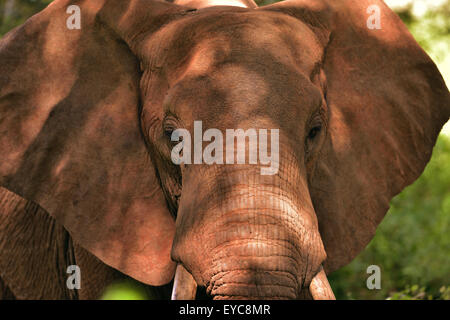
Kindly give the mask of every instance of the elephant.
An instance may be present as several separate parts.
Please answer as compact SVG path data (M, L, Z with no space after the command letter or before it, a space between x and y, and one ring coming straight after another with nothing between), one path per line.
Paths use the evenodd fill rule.
M430 159L438 134L450 115L450 95L441 74L395 13L380 0L290 0L259 7L251 0L177 0L170 2L151 0L55 0L45 9L2 38L0 46L0 297L14 299L96 299L109 282L128 277L151 287L164 288L161 298L192 299L202 290L208 299L334 299L327 275L349 263L367 246L389 207L390 200L419 177ZM194 122L201 121L204 130L278 130L277 170L271 174L261 174L262 163L175 163L171 157L175 147L186 142L173 135L182 129L194 136ZM67 288L67 267L74 265L81 269L81 290ZM368 24L370 5L379 8L379 28ZM79 8L79 26L68 28L74 13L67 8ZM233 157L241 146L248 152L246 136L231 149Z

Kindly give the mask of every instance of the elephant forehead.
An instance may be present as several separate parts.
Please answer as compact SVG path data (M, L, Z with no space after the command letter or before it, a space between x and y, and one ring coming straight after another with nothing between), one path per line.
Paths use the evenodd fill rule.
M259 63L261 66L270 67L275 70L282 68L291 69L298 69L309 76L323 56L323 48L313 31L304 23L300 20L278 12L268 12L229 7L201 9L195 14L176 21L164 27L152 40L148 47L150 52L156 52L152 60L154 65L163 66L171 79L175 81L188 71L192 75L210 74L211 69L225 63L232 63L244 65Z
M191 124L194 120L202 120L205 125L215 127L219 124L225 128L230 128L239 123L251 121L253 125L257 123L256 127L274 127L287 126L295 120L306 119L313 108L320 106L321 94L318 88L312 84L310 80L297 70L291 70L280 65L277 70L271 65L267 66L249 62L248 64L226 63L211 70L207 76L192 75L188 73L171 88L165 100L164 108L167 113L181 115ZM268 124L267 119L271 119Z
M213 112L231 110L237 119L241 115L246 118L251 114L264 116L276 111L276 118L287 118L280 110L284 110L290 116L302 116L306 106L319 105L320 94L311 81L323 57L323 48L313 31L301 21L286 15L274 12L257 12L239 9L211 10L176 22L157 36L159 53L164 49L165 55L158 55L156 64L164 70L163 74L170 90L165 100L166 107L179 114L194 113L196 117L210 118Z

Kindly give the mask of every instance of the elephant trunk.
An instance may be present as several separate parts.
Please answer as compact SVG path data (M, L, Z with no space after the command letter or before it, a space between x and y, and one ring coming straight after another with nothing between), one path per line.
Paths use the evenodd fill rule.
M216 299L297 299L304 288L308 288L314 277L321 269L321 265L325 258L325 253L318 229L317 221L305 183L292 184L285 176L272 176L250 175L248 171L222 173L205 181L209 175L196 173L195 177L205 177L201 180L190 181L190 176L186 175L182 185L189 185L189 189L184 189L178 212L176 233L172 251L173 259L182 263L199 285L206 287L206 292ZM202 195L198 194L198 190L204 190L208 188L212 191ZM297 175L293 181L301 181Z

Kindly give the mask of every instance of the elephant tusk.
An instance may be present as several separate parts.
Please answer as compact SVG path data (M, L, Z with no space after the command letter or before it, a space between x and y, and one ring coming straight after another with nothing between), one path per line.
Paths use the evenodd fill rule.
M178 264L176 270L173 287L172 293L171 300L195 300L196 293L197 289L197 283L189 272L180 264Z
M310 284L309 290L311 295L314 300L334 300L336 299L326 276L326 274L322 267L321 266L320 270L312 280Z

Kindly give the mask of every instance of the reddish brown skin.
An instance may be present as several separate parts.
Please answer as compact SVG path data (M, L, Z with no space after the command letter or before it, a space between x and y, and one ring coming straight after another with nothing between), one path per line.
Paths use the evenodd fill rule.
M294 299L308 297L306 288L323 264L327 274L350 262L370 241L392 198L420 175L431 155L437 135L450 114L449 92L438 70L394 13L380 1L352 0L287 1L258 9L251 0L241 3L249 8L213 5L211 1L181 1L176 4L141 0L121 1L117 0L81 1L59 0L2 39L0 45L0 184L2 191L0 218L0 296L7 298L96 298L109 282L128 276L155 287L172 281L176 263L182 263L200 285L215 299ZM275 176L261 176L256 165L199 165L175 166L170 160L170 143L162 130L167 120L192 132L193 120L202 120L204 129L275 128L280 130L280 169ZM80 292L66 291L63 270L75 262L82 268L86 286ZM80 5L82 13L82 30L66 30L66 9L69 4ZM366 26L368 5L380 5L382 30L369 30ZM30 275L39 260L58 251L61 259ZM318 122L323 128L313 140L307 135ZM39 241L23 237L21 229L36 236L48 234ZM14 273L14 264L22 265L29 263ZM25 240L11 242L12 237Z

